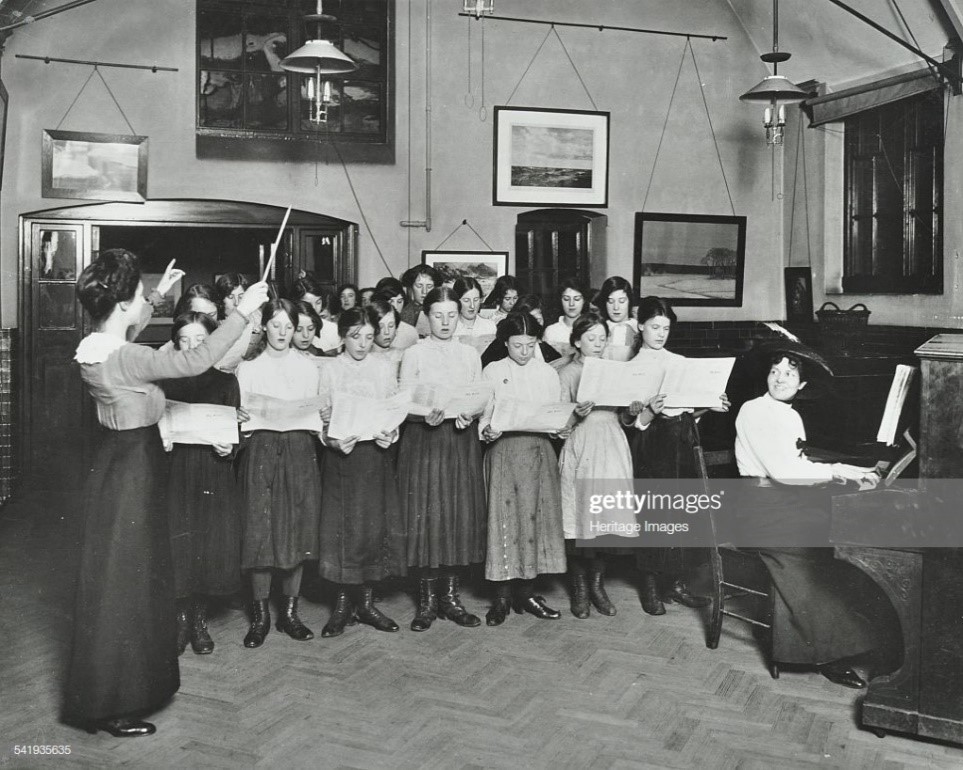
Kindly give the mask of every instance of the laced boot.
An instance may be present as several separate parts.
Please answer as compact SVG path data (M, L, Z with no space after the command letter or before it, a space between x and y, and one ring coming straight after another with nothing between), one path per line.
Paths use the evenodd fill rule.
M534 594L534 580L518 580L513 606L516 613L520 614L526 612L542 619L557 619L561 616L560 612L547 606L543 597Z
M202 599L199 598L194 601L190 629L190 642L193 652L200 655L213 653L214 643L209 634L207 626L206 606Z
M382 613L373 603L373 588L367 585L356 587L356 610L355 615L360 622L371 626L380 631L389 632L397 632L400 628L394 621Z
M571 584L571 594L570 601L571 613L576 617L582 619L588 618L590 614L590 605L588 593L588 584L585 567L580 560L572 559L569 563L569 573Z
M496 595L492 605L486 615L486 624L489 626L498 626L505 622L511 611L511 586L509 581L500 581L495 583L496 589Z
M253 602L252 607L252 614L250 627L248 632L244 639L244 646L248 648L255 648L260 647L263 643L267 634L269 633L271 620L270 613L269 601L266 599Z
M297 641L306 641L314 638L313 632L303 624L298 615L298 596L284 596L281 612L276 625L277 630L286 632L289 637Z
M177 606L176 622L177 624L177 652L178 656L182 655L185 651L190 637L190 624L187 612L186 602L179 600Z
M647 614L657 616L665 614L666 610L660 597L657 576L654 572L643 572L642 579L641 600L642 608Z
M606 592L603 579L606 564L600 558L591 561L588 568L587 577L589 599L598 612L607 616L615 616L617 611Z
M434 621L438 616L438 603L435 591L436 587L436 579L423 577L419 581L419 598L417 614L410 624L411 631L425 631L429 629Z
M441 578L443 590L438 598L438 616L451 620L462 627L478 627L481 623L480 618L468 612L461 602L458 592L458 577L453 575L446 575Z
M328 638L341 635L347 625L351 625L354 618L354 608L347 594L345 587L341 586L338 593L333 611L327 622L323 628L321 634L322 638Z

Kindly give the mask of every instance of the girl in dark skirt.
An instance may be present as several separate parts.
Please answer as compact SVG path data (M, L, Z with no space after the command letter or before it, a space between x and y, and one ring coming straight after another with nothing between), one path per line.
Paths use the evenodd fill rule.
M518 613L527 612L541 619L559 619L560 613L546 605L544 599L534 593L534 580L539 574L564 572L566 565L561 509L559 473L556 456L547 435L531 433L501 433L490 425L494 405L494 398L480 421L481 437L491 444L484 459L488 486L488 543L485 575L496 584L496 598L486 617L489 627L503 624L510 612L514 584L514 608ZM542 328L528 312L512 312L497 326L497 339L507 350L507 358L485 366L483 377L495 385L495 398L506 397L536 402L558 400L561 388L558 375L551 366L533 358Z
M696 421L707 409L664 408L665 394L659 394L648 403L636 402L629 407L628 415L636 430L630 431L629 441L633 462L634 477L638 479L674 479L697 478L693 448L700 443ZM683 570L691 570L695 554L687 554L686 549L647 548L640 552L639 561L642 572L642 605L645 612L652 615L665 614L664 600L671 600L692 607L707 606L708 600L690 593L686 582L681 576ZM638 323L641 347L633 360L664 368L675 358L682 357L665 349L671 326L676 317L669 303L659 297L649 296L641 301L638 312ZM720 394L720 406L713 411L727 411L730 405L727 394ZM659 574L675 573L679 579L662 581L666 584L659 586Z
M231 595L239 590L240 525L237 513L238 502L233 467L234 446L230 444L205 445L179 443L172 449L168 490L168 505L174 573L175 595L178 602L178 652L182 654L189 640L195 654L209 654L215 646L207 630L206 597ZM240 407L240 396L236 377L212 368L196 377L165 381L161 385L167 398L174 401L223 405L235 408ZM191 350L199 346L218 327L206 314L191 312L177 317L172 328L172 339L177 350Z
M455 568L484 561L486 545L486 508L481 445L476 433L468 428L478 415L462 414L454 419L445 419L443 409L434 409L425 419L409 416L401 439L398 466L399 490L407 526L408 548L408 566L421 568L418 611L411 625L412 630L425 631L439 615L464 626L476 627L481 621L461 605ZM401 388L415 387L420 383L435 383L459 386L471 384L481 378L480 359L475 349L451 339L459 317L457 296L452 289L441 287L428 294L425 304L431 335L425 341L406 350L401 366ZM441 580L442 594L436 597L436 583Z
M81 273L77 293L96 330L82 341L76 354L82 377L96 403L99 423L106 429L94 457L83 495L84 530L76 602L75 626L66 691L66 718L122 738L153 734L155 727L139 718L161 707L179 688L173 576L165 496L166 478L165 457L156 425L163 413L165 399L157 381L202 374L240 337L250 315L266 300L267 286L261 283L253 285L232 316L199 347L184 351L159 351L126 342L129 332L141 322L145 302L137 258L126 250L112 249L102 253ZM160 284L166 291L179 276L172 263Z
M320 527L319 570L322 577L338 585L338 594L334 612L322 631L323 638L340 635L352 617L381 631L399 631L397 624L373 605L373 585L387 577L407 574L405 526L401 516L393 457L388 448L399 438L397 428L361 441L356 437L333 438L325 434L324 441L328 448L322 459L322 501ZM370 355L379 321L371 305L342 312L338 324L345 351L321 369L321 391L330 399L336 393L376 399L389 398L397 392L397 381L388 360ZM323 413L326 424L332 408L326 407Z
M303 624L298 615L298 602L304 561L316 558L320 504L320 483L315 450L316 438L322 427L319 413L301 429L283 431L255 430L244 446L239 465L239 479L242 492L242 543L241 568L248 571L252 592L252 622L243 644L251 649L262 645L270 627L269 599L273 571L281 572L283 595L282 609L276 626L297 641L313 639L313 632ZM267 303L261 316L267 346L257 358L242 363L237 371L243 405L255 394L286 400L300 400L317 396L319 389L318 367L290 346L298 321L298 313L293 303L283 298Z

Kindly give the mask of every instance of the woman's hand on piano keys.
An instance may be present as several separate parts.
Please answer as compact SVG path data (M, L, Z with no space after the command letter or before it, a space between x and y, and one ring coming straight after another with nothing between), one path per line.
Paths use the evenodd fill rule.
M880 476L875 468L862 467L841 463L833 463L832 468L833 476L834 480L842 482L855 482L861 491L875 488L878 484L880 480Z

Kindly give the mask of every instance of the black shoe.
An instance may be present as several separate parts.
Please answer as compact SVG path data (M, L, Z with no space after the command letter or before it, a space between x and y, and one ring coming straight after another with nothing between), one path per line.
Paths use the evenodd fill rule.
M641 604L643 609L647 614L655 616L664 615L666 611L663 603L659 596L657 577L655 573L649 572L644 572L643 576L641 592Z
M125 718L119 718L90 723L86 728L89 733L93 734L100 730L107 732L114 737L139 737L152 735L157 732L155 725L147 721Z
M450 620L463 627L478 627L481 623L480 618L468 612L462 604L458 592L458 580L456 576L451 575L440 578L443 589L438 598L438 616Z
M322 638L329 638L341 635L347 625L350 625L354 617L354 608L343 586L337 596L334 608L331 615L322 630L321 634Z
M559 619L562 613L547 606L542 596L531 595L516 597L513 606L516 613L520 614L526 612L535 616L541 619Z
M206 607L202 600L199 599L194 602L191 620L190 635L190 642L193 652L200 655L213 653L214 643L209 634L207 626Z
M265 600L255 601L252 605L252 617L250 627L243 643L246 648L256 648L262 645L266 636L269 632L271 619L270 614L269 602L266 598Z
M188 618L186 607L181 604L178 608L176 617L177 629L177 652L178 656L182 655L185 651L190 637L190 622Z
M570 603L571 613L576 617L582 619L588 618L590 614L590 605L588 591L588 583L585 569L583 565L578 563L573 559L569 566L569 573L571 581L571 592Z
M411 630L420 632L428 630L437 617L438 603L435 591L436 583L435 578L420 578L419 583L419 600L417 613L410 625Z
M486 614L486 625L494 627L503 624L511 612L511 602L509 598L500 596L495 598L492 606Z
M700 596L691 593L686 582L680 579L674 582L670 589L662 596L663 602L674 602L690 608L703 608L709 605L711 601L708 597Z
M866 688L866 681L851 667L845 664L841 664L837 662L823 665L818 667L818 671L826 678L835 684L854 689Z
M277 630L286 632L289 637L297 641L306 641L314 638L313 632L303 624L298 615L298 596L284 596L282 607L276 626Z
M373 603L373 589L369 586L360 586L357 590L355 615L360 622L371 626L380 631L387 632L399 632L399 626L392 620L375 607Z
M596 608L599 613L608 616L612 616L616 615L617 611L614 605L609 598L605 590L603 578L604 574L604 566L597 563L589 566L587 575L588 595L592 605Z

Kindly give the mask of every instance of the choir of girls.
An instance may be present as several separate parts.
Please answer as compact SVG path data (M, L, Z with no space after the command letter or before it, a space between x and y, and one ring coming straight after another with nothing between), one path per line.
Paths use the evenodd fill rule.
M575 548L588 534L585 514L577 505L575 487L581 481L681 475L698 433L692 411L666 409L661 397L620 409L576 402L570 423L556 435L501 432L492 427L493 399L481 413L410 415L399 428L363 438L328 436L334 397L383 399L421 384L459 386L490 382L496 397L574 402L587 358L659 360L672 356L664 347L674 315L657 297L643 300L635 320L631 286L620 276L607 279L594 299L577 279L558 286L561 317L544 329L540 297L524 294L513 276L499 277L485 302L479 281L464 277L444 286L434 268L419 266L365 290L349 284L333 292L309 275L297 279L288 297L266 301L266 288L234 273L184 291L169 345L157 351L125 341L145 321L136 256L106 251L82 275L77 290L98 331L86 338L76 353L108 437L87 486L87 531L78 605L78 626L67 707L76 720L119 736L150 734L154 727L138 718L157 708L178 689L178 653L209 654L216 647L206 624L209 600L243 591L251 598L245 648L261 647L272 629L272 581L278 604L275 628L299 642L315 637L300 615L299 600L305 567L333 585L336 601L320 635L335 637L357 621L389 633L400 628L373 603L378 583L410 575L418 589L412 631L427 631L438 618L475 628L482 620L461 602L459 581L468 566L482 564L494 598L485 618L489 626L501 625L513 611L549 620L561 617L534 589L539 575L569 572L572 615L616 614L603 582L606 563L624 550ZM166 398L237 408L240 444L160 446L156 428ZM318 398L316 418L293 431L249 430L246 404L259 397L289 401ZM643 607L658 615L664 598L695 604L680 575L672 575L670 590L653 588L656 569L647 565ZM123 609L148 604L148 611L118 631L93 610L105 604ZM466 342L495 337L486 350ZM138 652L131 657L120 654L125 642ZM113 544L123 534L124 550Z

